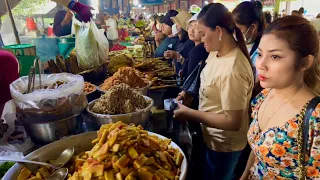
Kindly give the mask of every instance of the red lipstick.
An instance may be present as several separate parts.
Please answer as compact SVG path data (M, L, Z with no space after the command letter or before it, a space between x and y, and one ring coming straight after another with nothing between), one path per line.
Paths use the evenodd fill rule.
M258 77L260 81L265 81L267 78L265 76L259 75Z

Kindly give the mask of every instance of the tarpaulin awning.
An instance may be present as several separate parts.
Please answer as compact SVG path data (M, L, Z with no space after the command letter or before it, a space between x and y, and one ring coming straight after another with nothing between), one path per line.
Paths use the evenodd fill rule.
M5 0L0 0L0 16L6 14L7 12L7 10ZM18 3L22 0L10 0L8 1L12 9L18 4L20 4Z

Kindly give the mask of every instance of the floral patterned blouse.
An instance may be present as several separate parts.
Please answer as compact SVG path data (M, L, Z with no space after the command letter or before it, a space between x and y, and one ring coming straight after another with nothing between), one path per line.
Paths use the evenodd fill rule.
M298 136L298 119L297 121L298 114L294 117L286 122L284 126L270 128L264 131L261 131L258 121L258 113L260 106L268 94L270 90L266 89L261 92L252 102L253 111L252 116L253 120L248 131L248 141L255 155L255 161L250 170L250 179L266 179L270 180L291 179L299 179L299 173L298 146L297 138ZM307 179L320 179L320 103L313 112L310 120L308 149L306 151L311 152L305 156L308 163L306 170Z

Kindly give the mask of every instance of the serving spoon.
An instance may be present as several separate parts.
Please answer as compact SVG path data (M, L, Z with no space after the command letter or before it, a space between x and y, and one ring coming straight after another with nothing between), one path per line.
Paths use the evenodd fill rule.
M36 164L41 165L48 166L54 169L58 169L64 166L72 157L74 153L74 147L70 147L66 149L56 158L58 159L50 161L52 163L48 163L42 162L29 160L19 159L3 157L0 157L0 161L14 162L27 163Z

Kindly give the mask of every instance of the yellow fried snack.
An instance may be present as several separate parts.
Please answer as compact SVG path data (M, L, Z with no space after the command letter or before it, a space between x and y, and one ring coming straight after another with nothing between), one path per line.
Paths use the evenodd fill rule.
M171 139L162 139L154 135L150 135L140 126L136 126L132 124L128 125L121 122L102 125L97 134L97 139L93 140L94 147L91 150L76 156L74 164L76 171L69 178L69 180L101 179L106 180L144 180L165 179L172 180L179 179L181 163L184 157L181 152L177 149L172 148L169 144L171 143Z

